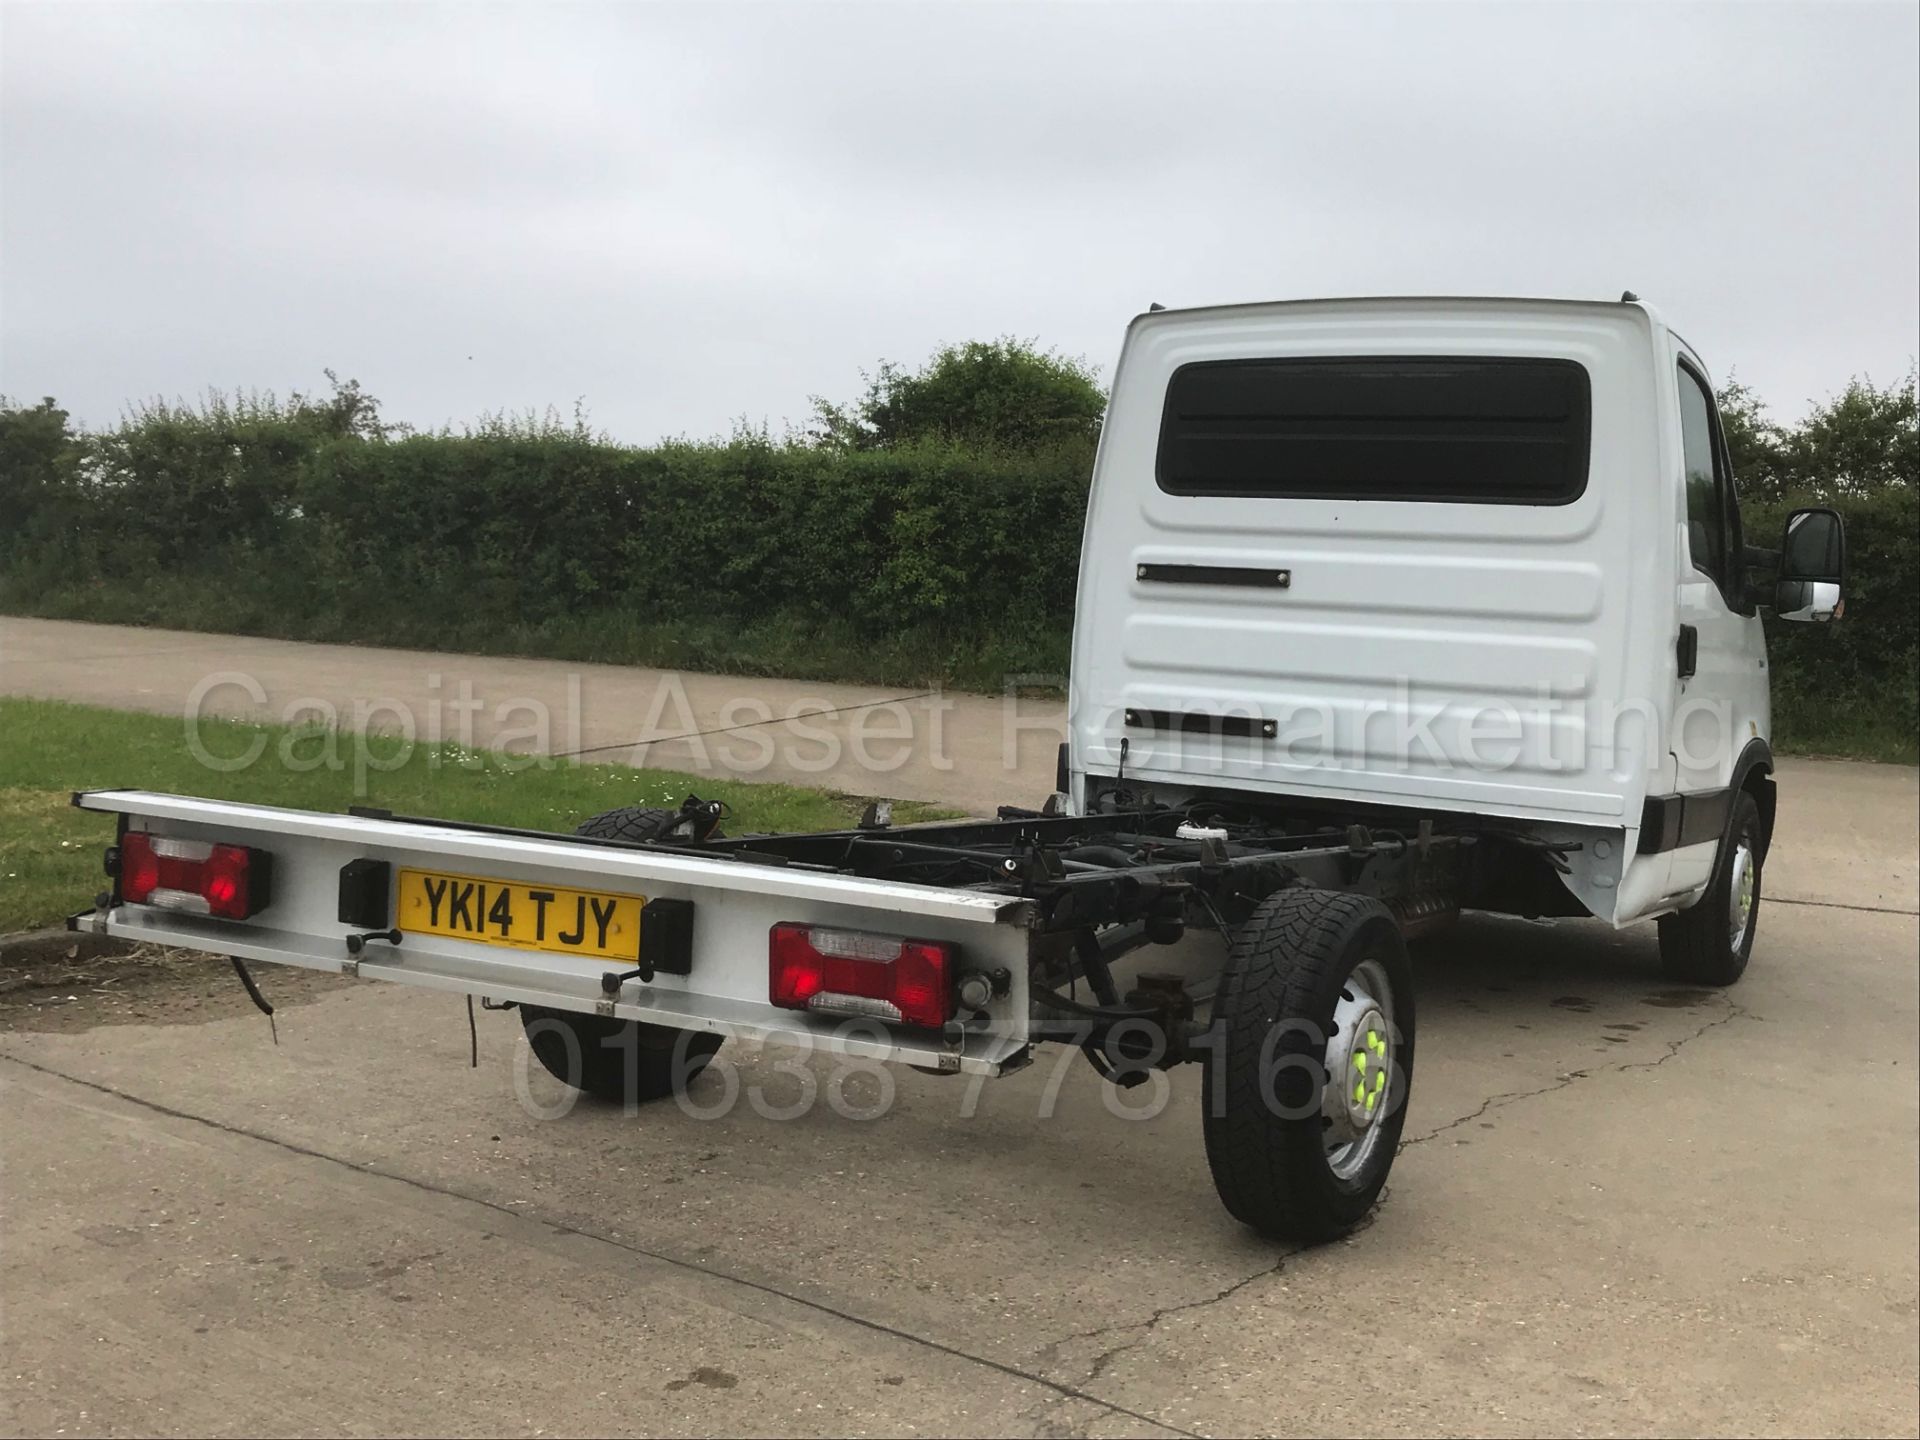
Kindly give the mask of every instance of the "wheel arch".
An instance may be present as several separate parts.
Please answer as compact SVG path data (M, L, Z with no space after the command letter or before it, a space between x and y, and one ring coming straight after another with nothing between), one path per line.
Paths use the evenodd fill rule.
M1777 786L1773 778L1774 756L1767 741L1755 737L1743 750L1734 767L1731 789L1736 792L1744 790L1752 794L1761 818L1761 853L1763 860L1771 843L1777 807Z

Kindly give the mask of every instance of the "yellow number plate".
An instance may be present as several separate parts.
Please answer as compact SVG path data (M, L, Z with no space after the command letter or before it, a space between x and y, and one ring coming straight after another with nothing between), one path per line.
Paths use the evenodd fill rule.
M403 868L399 871L396 926L404 932L437 935L515 948L630 962L638 958L643 898Z

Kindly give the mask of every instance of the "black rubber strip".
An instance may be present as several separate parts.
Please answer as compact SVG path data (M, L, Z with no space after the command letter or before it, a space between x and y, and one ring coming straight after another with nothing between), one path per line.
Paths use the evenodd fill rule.
M1274 589L1288 589L1291 582L1291 570L1284 568L1268 567L1143 563L1136 566L1136 578L1144 582Z
M1277 733L1277 721L1260 717L1128 708L1124 712L1123 720L1127 727L1162 731L1175 731L1247 738L1273 739Z

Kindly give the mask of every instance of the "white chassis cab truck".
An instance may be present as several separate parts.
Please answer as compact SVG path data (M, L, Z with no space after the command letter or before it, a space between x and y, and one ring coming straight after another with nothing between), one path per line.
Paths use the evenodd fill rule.
M998 1076L1029 1064L1040 1045L1073 1045L1116 1086L1187 1061L1202 1065L1205 1149L1221 1200L1238 1219L1272 1236L1323 1241L1354 1227L1378 1197L1394 1157L1414 1079L1415 1010L1406 939L1469 908L1529 916L1594 916L1618 926L1654 918L1670 974L1706 986L1737 981L1751 953L1775 808L1761 601L1791 620L1829 620L1842 610L1844 535L1834 511L1797 511L1775 551L1747 547L1705 365L1648 306L1488 299L1358 299L1148 312L1127 332L1091 486L1074 627L1069 729L1051 799L986 820L812 834L723 835L717 804L606 813L566 835L359 810L333 815L136 791L85 791L74 803L119 817L104 891L74 927L256 962L287 964L466 994L518 1008L534 1056L581 1091L631 1102L684 1088L728 1037L769 1037L940 1072Z

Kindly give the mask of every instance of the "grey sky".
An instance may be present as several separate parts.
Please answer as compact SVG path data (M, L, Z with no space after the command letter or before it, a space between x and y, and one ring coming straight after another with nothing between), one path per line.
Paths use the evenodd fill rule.
M1126 319L1151 301L1173 304L1354 293L1545 293L1612 298L1628 286L1661 306L1723 378L1732 368L1786 416L1863 370L1893 380L1920 346L1920 29L1914 4L1568 5L737 6L51 5L0 2L0 392L56 396L88 424L111 423L127 399L220 387L319 388L326 365L363 381L394 418L425 425L584 399L594 421L625 441L725 431L731 418L802 419L810 392L847 397L878 358L917 361L942 342L1011 332L1111 366Z

